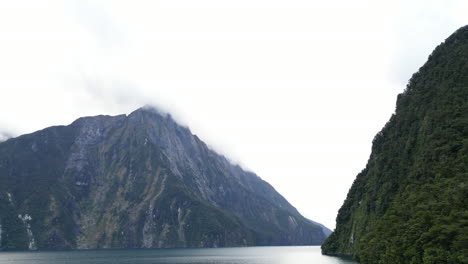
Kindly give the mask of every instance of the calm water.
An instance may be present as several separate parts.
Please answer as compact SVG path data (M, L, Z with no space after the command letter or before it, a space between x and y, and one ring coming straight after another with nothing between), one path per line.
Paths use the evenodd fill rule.
M60 263L71 264L156 264L164 263L171 264L181 263L196 264L287 264L354 264L355 262L335 257L322 256L320 252L320 247L316 246L303 246L301 247L261 247L239 248L197 249L134 249L112 250L88 250L66 251L47 251L25 252L4 252L0 253L0 264L8 263L17 264L56 264Z

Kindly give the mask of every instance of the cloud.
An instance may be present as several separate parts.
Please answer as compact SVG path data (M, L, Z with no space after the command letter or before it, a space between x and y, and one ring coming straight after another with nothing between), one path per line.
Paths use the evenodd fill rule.
M323 209L321 216L315 220L333 228L336 213L353 179L368 158L372 138L394 110L396 94L402 91L410 76L422 65L433 48L459 27L467 23L468 1L457 0L371 1L242 0L236 1L213 0L131 1L106 0L30 1L0 1L0 86L2 98L0 104L0 128L9 128L17 135L32 132L51 125L66 125L81 116L128 113L146 104L154 105L173 116L179 123L188 125L192 131L218 151L243 162L275 186L302 211L310 216ZM311 186L319 186L328 193L310 192ZM12 133L2 133L0 138L7 138Z
M99 77L97 73L93 75L83 75L82 84L79 88L83 88L86 93L94 100L112 106L133 105L141 105L150 103L148 97L132 83L128 81L120 79L107 79Z
M433 0L416 0L414 1L396 1L393 7L396 15L391 21L393 48L393 53L391 57L390 70L390 76L393 81L403 86L407 83L413 73L421 67L435 47L442 42L457 29L467 23L466 15L460 16L460 10L468 10L468 4L466 1L452 0L443 1Z
M6 141L8 139L14 137L14 135L12 133L3 131L0 131L0 142Z
M108 48L122 44L125 42L125 37L123 33L115 23L116 21L111 15L105 7L105 1L71 0L73 1L67 1L65 5L68 13L71 14L77 24L92 35L98 45L104 48ZM112 2L108 2L107 5L112 4Z

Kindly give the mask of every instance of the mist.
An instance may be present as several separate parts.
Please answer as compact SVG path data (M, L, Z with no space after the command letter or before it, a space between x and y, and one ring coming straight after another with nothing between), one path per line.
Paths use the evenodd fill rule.
M216 151L257 174L271 184L307 217L333 228L337 211L357 173L365 166L370 153L372 139L393 113L397 94L403 91L409 78L426 60L432 49L457 29L468 22L463 11L468 10L467 1L396 1L389 3L370 1L274 1L259 0L241 1L176 1L5 1L0 4L0 84L2 96L0 107L0 131L12 131L13 137L54 125L67 125L82 116L127 114L143 105L153 105L174 117L177 122L186 126ZM3 133L0 140L11 136Z
M13 137L13 135L12 134L8 132L0 131L0 142L6 141L8 139Z

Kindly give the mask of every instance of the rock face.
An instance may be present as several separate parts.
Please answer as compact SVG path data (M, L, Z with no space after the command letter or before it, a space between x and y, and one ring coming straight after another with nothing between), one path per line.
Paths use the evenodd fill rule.
M360 263L397 263L449 264L468 263L468 25L457 31L442 44L436 48L426 63L411 79L405 92L398 96L396 112L380 133L374 138L372 152L366 167L356 178L343 205L338 213L336 229L322 246L323 253L353 255Z
M0 248L4 250L19 249L129 248L197 247L272 245L317 245L323 243L328 231L318 224L306 219L267 183L253 173L244 171L213 151L187 128L178 125L170 116L149 108L140 108L129 115L84 117L67 126L52 127L0 143Z

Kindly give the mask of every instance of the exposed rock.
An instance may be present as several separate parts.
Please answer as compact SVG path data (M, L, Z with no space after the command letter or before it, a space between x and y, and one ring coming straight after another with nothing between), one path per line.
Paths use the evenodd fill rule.
M321 225L306 219L267 183L253 173L244 170L213 151L187 128L179 125L168 115L149 108L140 108L129 115L84 117L67 126L52 127L30 134L11 139L0 144L0 219L10 219L10 214L22 215L7 226L3 224L0 248L5 249L121 248L206 247L265 245L318 245L327 237ZM12 230L22 230L17 239L12 239Z

